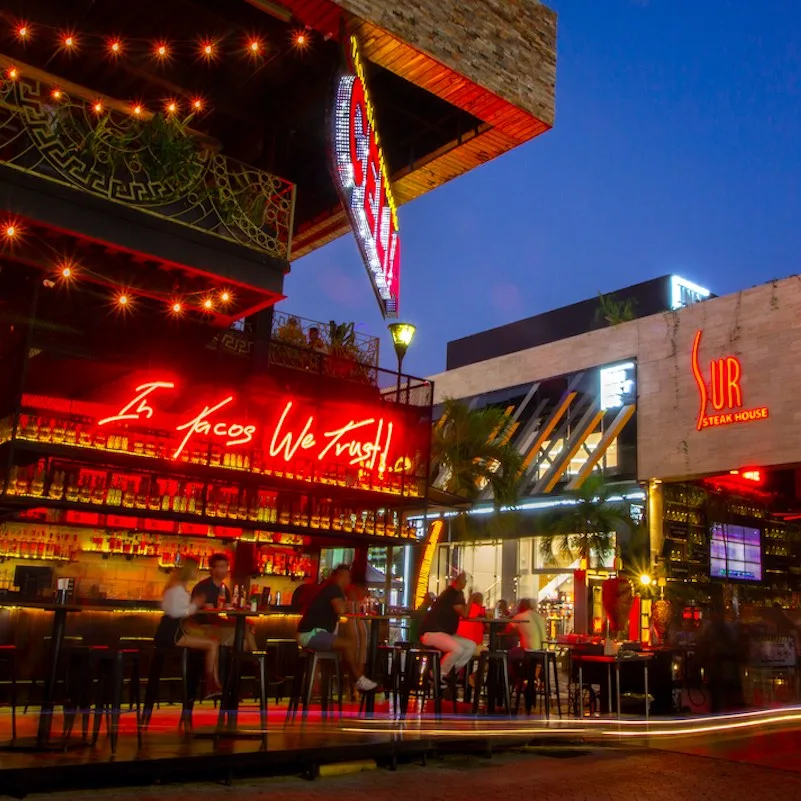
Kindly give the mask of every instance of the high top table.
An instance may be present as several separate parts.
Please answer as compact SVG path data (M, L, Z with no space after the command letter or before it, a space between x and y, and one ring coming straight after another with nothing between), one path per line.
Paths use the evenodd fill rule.
M617 705L617 719L621 719L620 672L621 664L633 663L642 665L644 672L645 718L647 722L649 718L648 687L648 664L653 657L652 653L637 653L627 657L616 655L586 654L579 654L572 657L578 664L579 670L579 717L583 719L583 666L598 664L607 666L607 671L609 699L609 711L612 712L612 669L614 665L616 680L615 684Z
M59 660L61 653L67 616L70 613L78 613L96 608L72 604L43 603L20 601L1 601L0 608L19 608L40 610L52 613L51 643L48 663L45 675L37 734L35 738L22 738L2 747L15 750L42 751L63 750L66 745L63 741L57 744L51 742L52 721L55 707L54 697Z

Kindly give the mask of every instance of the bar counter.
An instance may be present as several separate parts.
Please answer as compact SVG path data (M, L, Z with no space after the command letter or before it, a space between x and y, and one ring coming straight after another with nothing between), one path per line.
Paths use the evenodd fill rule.
M116 647L122 638L136 638L141 640L136 646L147 652L153 650L153 638L162 614L157 602L123 602L86 600L75 605L82 608L67 615L65 637L81 637L84 645ZM0 600L0 645L16 645L18 653L19 676L20 682L41 681L43 668L50 646L49 638L52 627L52 611L27 605L21 600L17 606L12 598ZM262 643L267 639L287 639L294 638L300 617L278 608L255 620L257 642Z

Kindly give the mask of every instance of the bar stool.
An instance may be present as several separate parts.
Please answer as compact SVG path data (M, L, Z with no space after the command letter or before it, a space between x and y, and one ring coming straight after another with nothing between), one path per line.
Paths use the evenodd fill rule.
M538 695L544 702L544 709L546 718L550 719L550 706L552 698L555 694L556 699L558 715L562 717L561 703L556 653L543 650L524 651L522 663L523 667L523 673L516 687L516 697L515 710L519 711L520 702L523 691L523 686L525 682L526 713L530 715L534 701ZM542 668L542 684L539 690L536 685L536 670L538 665Z
M10 699L12 718L12 741L16 740L16 717L17 695L17 676L16 645L2 645L0 648L0 665L6 666L9 675L10 687Z
M187 648L172 647L172 648L156 648L153 653L148 674L147 683L141 721L141 728L147 730L152 717L153 707L157 704L160 682L165 665L169 657L177 655L180 659L180 663L182 694L181 703L182 707L179 725L187 735L192 729L192 713L197 690L202 672L201 663L204 656L199 652L193 652Z
M405 667L401 695L400 718L406 718L410 698L413 694L418 698L422 697L423 705L428 697L430 687L436 718L441 717L442 709L441 687L443 683L441 668L442 654L438 649L422 647L410 647L405 654ZM454 680L451 684L453 707L453 712L457 713L457 698L454 674L451 670L451 676Z
M372 678L379 686L383 687L385 697L391 709L395 709L400 686L400 672L395 665L401 661L401 651L395 646L385 645L377 645L377 675ZM365 713L368 692L362 692L359 707L359 716ZM378 692L378 688L370 691L374 693Z
M69 674L69 661L68 656L72 648L81 646L83 642L83 636L65 635L62 640L61 659L63 669L59 671L63 689ZM34 691L43 680L42 676L35 673L32 677L22 714L27 714ZM51 635L45 635L42 640L45 645L45 653L48 650L52 639Z
M63 736L66 741L72 734L75 720L79 711L82 716L82 734L84 742L88 739L88 735L94 686L97 680L96 673L92 659L94 653L108 650L106 646L86 646L82 644L72 644L62 653L65 660L64 673L63 722Z
M140 699L140 663L138 649L117 649L98 649L91 652L92 669L98 676L92 742L93 747L97 742L102 719L106 719L112 754L116 754L122 705L123 686L126 670L130 673L131 706L135 707L138 747L142 748L142 719Z
M473 714L478 714L482 688L486 690L487 704L487 710L490 714L494 713L496 697L499 688L490 679L494 671L500 674L501 686L508 716L511 717L511 686L509 676L508 655L507 651L484 651L479 656L478 668L476 673L475 694L473 701Z
M236 679L241 679L242 666L253 665L257 668L256 677L258 681L259 697L260 726L262 734L262 740L266 745L267 724L268 720L267 709L268 685L268 676L267 661L270 655L268 650L263 651L243 652L233 652L227 661L228 669L221 702L219 706L217 728L218 732L223 729L225 716L227 712L224 701L231 700L236 683Z
M302 703L302 719L306 719L311 703L315 680L319 669L321 681L321 707L323 716L327 718L329 702L333 702L333 687L330 680L335 676L338 690L338 702L339 716L342 716L342 684L339 654L335 651L314 651L301 647L299 654L299 665L293 682L293 686L287 713L286 722L294 721L299 707Z

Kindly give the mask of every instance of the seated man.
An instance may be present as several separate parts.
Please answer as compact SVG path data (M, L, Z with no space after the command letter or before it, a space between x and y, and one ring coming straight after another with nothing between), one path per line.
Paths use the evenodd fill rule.
M452 670L458 671L468 664L475 652L475 643L456 634L461 616L466 617L466 604L463 590L466 585L466 575L461 572L437 599L424 618L421 627L421 641L424 645L441 651L444 655L441 666L442 679L446 678Z
M211 556L209 560L209 576L195 585L192 591L191 600L199 610L225 609L231 606L231 593L225 583L230 567L228 556L222 552ZM215 638L221 646L232 646L234 641L235 625L231 620L214 615L200 613L194 616L193 622L205 635ZM255 628L248 623L245 635L245 650L255 650Z
M337 627L341 616L345 613L346 601L345 591L351 582L350 569L345 565L340 565L332 573L308 605L298 626L297 641L301 647L319 651L339 651L348 668L353 676L358 676L355 686L360 692L369 692L376 688L377 684L364 676L364 662L359 660L357 645L354 640L337 636Z
M504 633L505 636L516 636L519 640L519 647L509 647L509 660L513 683L517 684L524 682L524 660L526 651L539 651L543 649L547 638L545 620L533 607L532 602L528 599L521 599L516 613L509 623ZM534 682L526 686L526 709L529 714L533 704L536 687L539 683L542 671L542 664L535 664Z

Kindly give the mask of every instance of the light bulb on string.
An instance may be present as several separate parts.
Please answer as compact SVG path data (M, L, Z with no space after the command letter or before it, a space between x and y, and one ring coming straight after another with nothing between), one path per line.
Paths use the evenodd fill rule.
M177 316L182 314L184 309L183 308L183 304L179 301L173 301L170 306L170 310L172 314Z
M257 56L261 54L263 49L263 45L261 41L257 38L253 38L248 42L247 49L251 56Z
M209 61L213 60L216 56L216 46L214 42L210 40L205 40L200 42L200 53L201 57Z
M101 101L97 100L92 106L93 111L97 114L98 114L102 113L103 109L103 105Z
M20 235L20 230L19 226L12 221L9 221L3 225L3 233L6 239L10 240L14 239Z
M165 42L158 42L154 49L154 53L155 57L161 60L169 59L170 53L169 48Z
M165 109L168 114L173 114L177 113L178 109L178 105L176 101L171 99L171 100L166 101L165 105Z
M67 281L71 280L75 276L74 268L68 263L64 263L59 269L60 277Z
M222 303L229 303L231 299L231 295L228 291L224 290L225 291L222 291L220 295L220 299Z
M198 111L202 111L204 107L204 103L202 98L197 97L192 99L191 103L193 110Z
M70 51L77 49L78 41L74 33L68 31L61 34L60 38L60 42L63 49Z
M135 104L132 108L132 114L135 116L141 116L143 112L143 108L141 104Z
M213 311L214 307L213 300L210 298L206 298L203 302L203 306L204 310L209 311Z
M115 302L117 306L120 310L124 311L130 308L132 300L129 294L125 292L121 292L115 297Z
M60 100L63 96L63 92L59 88L55 87L51 90L51 97L56 100Z
M19 76L19 70L15 67L10 67L7 71L7 77L12 81L16 80Z
M23 41L29 40L31 31L30 26L24 22L20 22L17 27L15 31L17 38Z
M114 56L118 56L122 54L123 47L122 42L118 39L114 39L109 41L108 46L110 53Z
M303 30L300 30L293 33L293 41L295 46L302 49L309 45L309 36L307 31Z

